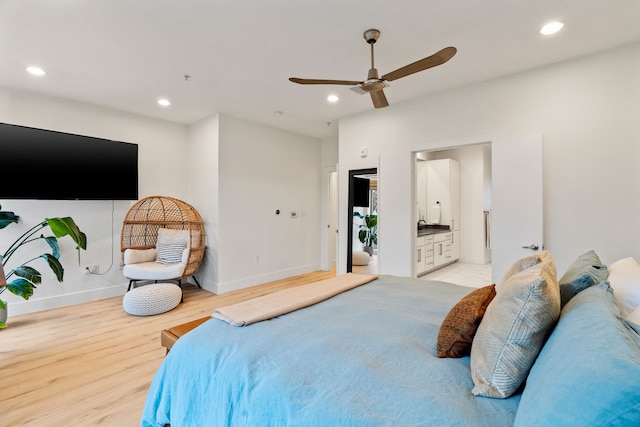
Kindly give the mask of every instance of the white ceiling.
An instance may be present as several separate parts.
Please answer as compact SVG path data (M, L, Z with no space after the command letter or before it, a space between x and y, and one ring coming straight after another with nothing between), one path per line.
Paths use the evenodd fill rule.
M375 66L382 75L427 56L446 46L456 46L459 53L446 64L393 81L384 91L391 107L410 98L507 75L640 40L640 0L400 0L392 1L369 0L0 0L0 86L79 101L185 124L189 124L218 112L319 138L335 135L339 118L374 109L369 96L353 93L348 86L305 86L288 82L289 77L353 80L365 80L370 64L370 49L361 34L369 28L378 28L382 34L375 46ZM550 20L564 21L564 31L546 38L537 33L540 26ZM24 67L36 64L48 71L46 76L38 78L26 73ZM159 97L169 98L173 104L166 109L155 104ZM338 104L329 104L324 98L332 92L341 97Z

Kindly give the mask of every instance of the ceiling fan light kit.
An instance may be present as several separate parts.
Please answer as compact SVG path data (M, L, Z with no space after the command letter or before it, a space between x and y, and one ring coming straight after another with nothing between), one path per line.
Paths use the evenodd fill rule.
M363 81L343 80L313 79L306 79L294 77L288 78L292 82L305 85L324 84L349 85L354 92L361 94L369 93L375 108L383 108L389 105L385 95L383 89L388 86L387 82L395 80L443 64L452 58L458 50L454 47L447 47L442 49L434 54L397 69L380 77L374 63L374 46L380 35L380 31L376 29L368 29L363 34L364 39L371 47L371 67L368 72L367 79Z

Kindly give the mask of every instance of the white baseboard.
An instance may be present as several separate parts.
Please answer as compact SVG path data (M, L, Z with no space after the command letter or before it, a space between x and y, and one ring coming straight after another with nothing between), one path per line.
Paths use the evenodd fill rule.
M126 286L114 285L112 286L73 293L37 299L32 298L27 301L10 301L8 310L9 320L13 316L41 311L86 302L93 301L126 294Z
M256 285L286 278L319 270L320 269L319 265L308 265L295 268L273 272L266 273L262 275L254 276L231 281L214 284L212 283L202 283L202 287L216 294L220 294L237 290Z

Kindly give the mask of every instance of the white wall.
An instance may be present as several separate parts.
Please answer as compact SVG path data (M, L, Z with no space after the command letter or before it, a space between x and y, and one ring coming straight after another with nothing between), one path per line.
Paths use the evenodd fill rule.
M63 282L59 283L44 261L37 261L32 265L43 274L43 282L28 301L7 292L2 293L2 298L10 302L9 316L122 294L126 291L127 282L120 271L120 236L122 221L132 202L126 201L76 201L0 200L3 210L13 211L22 218L20 223L11 225L0 231L0 254L22 233L47 217L71 216L87 236L87 251L81 251L79 259L73 241L67 237L60 239L62 265L65 269ZM160 194L185 199L187 186L186 129L182 126L55 98L47 98L18 91L0 88L0 122L15 124L135 143L139 144L139 197ZM55 167L50 171L31 171L25 166L25 172L33 180L55 180ZM100 275L83 274L83 265L98 264ZM48 252L48 247L40 245L31 252L35 256ZM25 179L25 177L3 177L3 185L11 185L11 179ZM88 181L109 178L92 176L83 178ZM11 261L27 260L16 254ZM17 160L1 158L2 162Z
M189 166L188 177L188 197L203 219L206 237L204 258L196 274L199 283L204 289L215 290L218 279L219 264L218 260L219 250L219 230L220 226L219 211L219 175L218 171L219 159L219 114L205 119L189 126L188 147Z
M606 264L629 255L640 259L640 197L636 194L640 180L640 123L637 119L640 115L640 43L532 71L433 95L401 104L393 102L393 88L386 93L392 106L340 120L340 203L346 203L348 170L379 166L379 238L381 242L379 257L379 273L410 276L412 265L412 181L411 152L442 146L442 141L467 140L471 142L488 141L483 135L524 135L539 132L544 134L544 238L547 249L551 249L560 274L581 252L594 249ZM363 160L359 155L359 147L368 145L369 156ZM346 229L346 213L340 212L340 229ZM346 260L339 259L338 273L346 271ZM340 235L340 250L346 250L346 236Z
M221 115L219 120L219 179L218 282L212 290L217 293L224 292L320 269L320 219L321 141L316 139ZM291 218L291 212L297 213L297 217ZM281 210L277 216L275 210Z

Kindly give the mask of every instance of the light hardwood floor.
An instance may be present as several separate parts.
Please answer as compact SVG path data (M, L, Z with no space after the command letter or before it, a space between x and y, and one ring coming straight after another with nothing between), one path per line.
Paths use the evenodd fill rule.
M319 271L220 295L216 295L189 284L184 285L184 302L172 311L154 316L138 317L127 314L122 307L122 296L29 314L9 317L7 329L0 330L0 427L29 426L106 426L121 427L138 426L147 391L154 374L165 356L165 350L160 344L160 330L210 315L218 307L286 288L336 276L334 271Z

